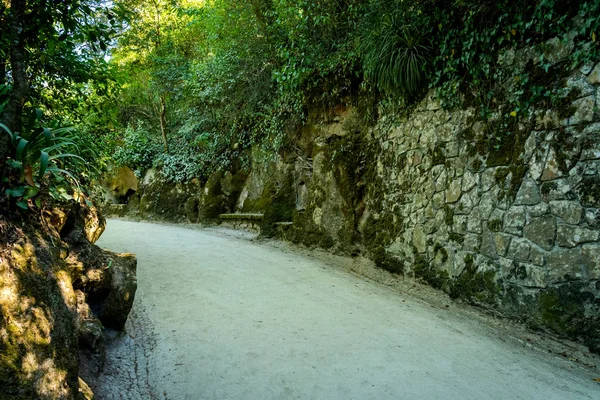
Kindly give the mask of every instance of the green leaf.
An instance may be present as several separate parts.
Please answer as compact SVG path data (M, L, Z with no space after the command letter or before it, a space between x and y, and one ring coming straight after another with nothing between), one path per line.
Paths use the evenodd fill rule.
M32 187L31 186L27 187L23 196L23 200L27 200L36 196L40 191L40 189L36 187Z
M26 147L29 143L30 142L23 138L20 138L18 143L17 145L16 156L17 160L23 160L24 158L24 152Z
M41 151L40 158L40 168L39 170L38 179L41 180L46 172L49 162L49 155L46 151Z
M20 197L24 195L26 188L23 186L22 186L15 188L11 189L7 189L5 192L8 196L13 197Z
M14 135L12 131L4 124L0 123L0 128L4 129L8 134L9 132L9 134L13 140L14 142Z
M49 141L51 140L52 136L52 130L46 127L43 128L43 133L46 140Z
M11 159L10 159L8 160L7 161L8 165L15 169L19 170L23 170L23 163L19 161Z
M24 210L28 210L28 203L25 201L17 201L16 204L18 207Z

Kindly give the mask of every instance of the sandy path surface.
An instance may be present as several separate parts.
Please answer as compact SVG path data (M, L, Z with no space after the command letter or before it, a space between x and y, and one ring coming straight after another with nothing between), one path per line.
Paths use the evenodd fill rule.
M138 257L138 288L134 308L125 333L117 335L109 342L107 366L96 389L99 399L219 399L561 399L600 399L600 385L592 380L595 376L565 360L520 346L509 340L503 340L489 327L407 296L401 295L384 286L327 266L317 259L291 250L286 251L264 244L222 235L214 232L180 227L110 220L99 245L114 251L136 253Z

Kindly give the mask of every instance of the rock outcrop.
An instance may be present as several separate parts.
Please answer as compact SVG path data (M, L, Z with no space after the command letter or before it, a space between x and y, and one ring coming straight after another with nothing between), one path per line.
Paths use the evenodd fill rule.
M136 286L135 271L136 261L133 255L118 255L104 251L93 244L104 230L105 222L94 207L84 201L47 212L41 222L34 216L14 214L0 216L0 389L0 399L62 399L91 398L91 391L79 377L79 346L89 348L101 356L103 326L122 329L134 299Z

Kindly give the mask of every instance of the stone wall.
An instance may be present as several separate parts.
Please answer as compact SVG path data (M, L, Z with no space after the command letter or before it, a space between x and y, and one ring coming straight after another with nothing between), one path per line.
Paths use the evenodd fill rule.
M354 108L340 108L332 115L311 114L309 122L296 139L295 150L271 166L277 171L287 171L286 179L263 180L263 188L278 186L269 196L294 200L288 217L294 224L285 237L295 242L322 247L349 254L364 254L389 271L415 277L449 293L451 297L464 299L524 320L533 328L544 328L574 339L583 339L593 351L600 351L600 181L600 68L599 64L573 70L556 81L559 105L531 112L529 117L497 114L483 121L472 108L450 111L443 109L433 91L407 116L401 119L383 116L375 127L364 128ZM267 213L272 204L267 203L259 210Z
M510 136L496 140L494 125L501 123L501 117L485 121L478 120L471 109L448 112L440 107L433 95L420 104L407 120L394 126L375 130L376 139L381 149L376 158L376 179L381 194L370 199L372 223L390 234L381 240L386 254L402 262L405 270L433 285L448 291L451 295L490 305L506 312L574 338L582 335L595 351L600 351L600 208L600 128L599 63L590 73L591 67L577 70L566 80L565 94L572 93L575 87L578 94L569 100L570 115L560 118L560 110L542 110L529 120L517 122Z

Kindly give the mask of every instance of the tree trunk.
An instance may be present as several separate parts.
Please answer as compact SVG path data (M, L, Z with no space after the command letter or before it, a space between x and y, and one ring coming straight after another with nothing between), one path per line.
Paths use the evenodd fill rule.
M5 85L6 83L6 64L5 60L0 60L0 85Z
M11 0L10 16L9 20L10 40L10 69L13 83L8 102L3 113L2 122L10 129L14 132L20 130L20 124L23 107L29 91L29 83L26 71L24 44L22 38L26 0ZM0 162L0 176L4 169L5 162L9 154L11 143L11 139L7 132L0 129Z
M164 95L160 95L160 121L161 131L163 142L164 148L166 153L169 153L169 148L167 139L166 126L166 107Z

